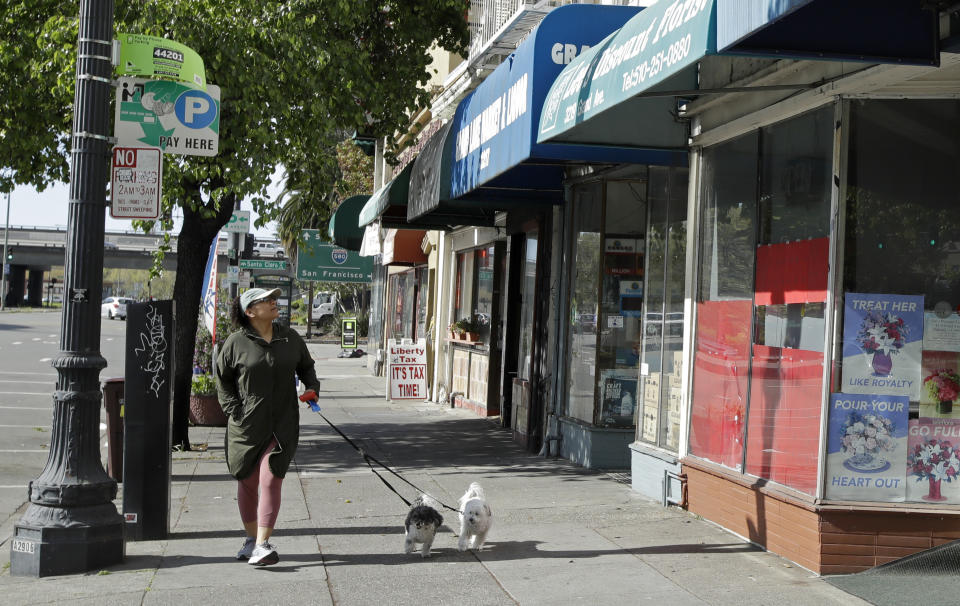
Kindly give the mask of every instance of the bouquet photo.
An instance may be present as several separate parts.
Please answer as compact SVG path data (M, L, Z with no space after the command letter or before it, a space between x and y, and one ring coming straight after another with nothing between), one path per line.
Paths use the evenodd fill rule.
M844 423L840 428L842 441L842 447L841 451L849 457L844 462L844 466L853 471L860 472L882 472L890 467L885 454L896 449L896 442L893 436L895 426L891 419L877 415L851 412Z
M925 479L929 481L929 493L921 498L928 501L942 501L947 499L941 495L941 482L945 480L949 483L956 478L960 469L960 460L955 449L949 441L930 439L914 446L907 458L907 469L909 474L915 476L917 483Z
M863 319L856 336L856 342L865 353L874 355L871 364L876 376L888 376L892 368L892 355L897 354L904 346L909 330L902 318L893 314L876 311L869 311Z
M926 395L931 401L936 403L938 414L951 414L953 410L953 403L960 395L960 375L955 370L947 369L940 369L923 379L923 388Z

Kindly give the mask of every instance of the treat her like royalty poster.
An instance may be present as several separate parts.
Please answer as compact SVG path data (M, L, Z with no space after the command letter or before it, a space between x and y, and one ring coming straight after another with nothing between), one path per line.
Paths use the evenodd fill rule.
M846 293L844 313L842 391L851 394L904 395L914 400L919 400L924 316L924 296L880 294Z
M867 394L850 394L834 393L831 398L828 426L828 451L826 469L826 498L841 500L897 502L905 499L905 471L904 464L906 460L909 400L906 396L894 396Z
M960 424L952 420L911 420L909 427L909 439L906 466L906 501L918 502L955 504L960 503L960 456L957 450L960 445Z

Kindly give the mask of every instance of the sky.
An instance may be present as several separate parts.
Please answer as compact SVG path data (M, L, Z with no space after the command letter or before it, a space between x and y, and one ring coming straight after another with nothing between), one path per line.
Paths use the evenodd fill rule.
M67 228L69 189L67 184L57 183L38 193L33 187L19 186L10 195L9 223L12 226ZM275 223L271 222L258 230L252 227L258 215L252 211L252 206L248 201L241 205L242 210L251 210L251 228L258 238L275 239ZM107 211L105 222L105 231L110 232L133 231L132 220L112 219ZM274 181L268 189L268 195L277 196L280 190L279 182L280 172L274 174ZM7 200L5 195L0 196L0 221L6 222ZM179 232L182 215L179 211L175 211L174 235Z

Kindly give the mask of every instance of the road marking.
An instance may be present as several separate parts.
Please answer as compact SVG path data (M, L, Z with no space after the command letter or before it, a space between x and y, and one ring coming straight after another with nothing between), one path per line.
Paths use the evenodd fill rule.
M0 424L0 428L29 428L34 429L38 427L37 425L16 425L4 424ZM103 425L102 422L101 425Z
M39 361L44 363L49 362L53 359L51 358L41 358ZM35 373L38 374L47 374L45 373ZM54 375L57 373L49 373Z
M21 489L28 488L26 484L22 485L0 485L0 489Z
M0 383L13 383L24 384L22 383L31 384L49 384L51 381L39 381L17 380L12 380L0 379Z
M0 391L0 395L39 395L37 396L44 395L52 395L48 392L6 392Z
M13 345L19 345L23 343L19 341L15 342L10 343Z
M48 453L49 451L44 449L42 450L16 450L0 449L0 453Z
M57 376L57 373L45 372L14 371L4 371L0 370L0 374L26 375L52 376ZM46 361L52 358L46 358L39 361Z
M51 338L55 338L59 335L55 334L49 334L48 337Z
M6 406L0 406L0 409L8 409L27 410L50 411L50 406L42 407L28 407Z
M34 337L36 338L32 338L32 341L36 341L35 342L43 340L39 337Z

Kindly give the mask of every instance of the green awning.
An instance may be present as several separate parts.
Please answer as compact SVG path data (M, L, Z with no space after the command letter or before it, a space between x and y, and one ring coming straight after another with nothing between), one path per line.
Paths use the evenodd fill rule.
M365 227L380 218L383 228L394 227L393 223L400 223L405 226L407 219L407 200L409 188L409 181L413 163L409 163L400 173L384 186L373 194L359 213L358 227Z
M329 227L329 235L332 241L338 245L349 250L358 251L362 242L364 229L359 226L359 215L366 202L371 198L366 195L361 195L348 198L341 203L330 218Z
M554 81L544 103L540 118L537 142L618 145L651 149L670 149L685 148L687 141L686 125L674 118L676 103L674 96L688 96L698 88L697 64L705 55L717 54L716 37L715 0L694 0L686 2L671 2L662 0L637 14L620 29L573 60Z

